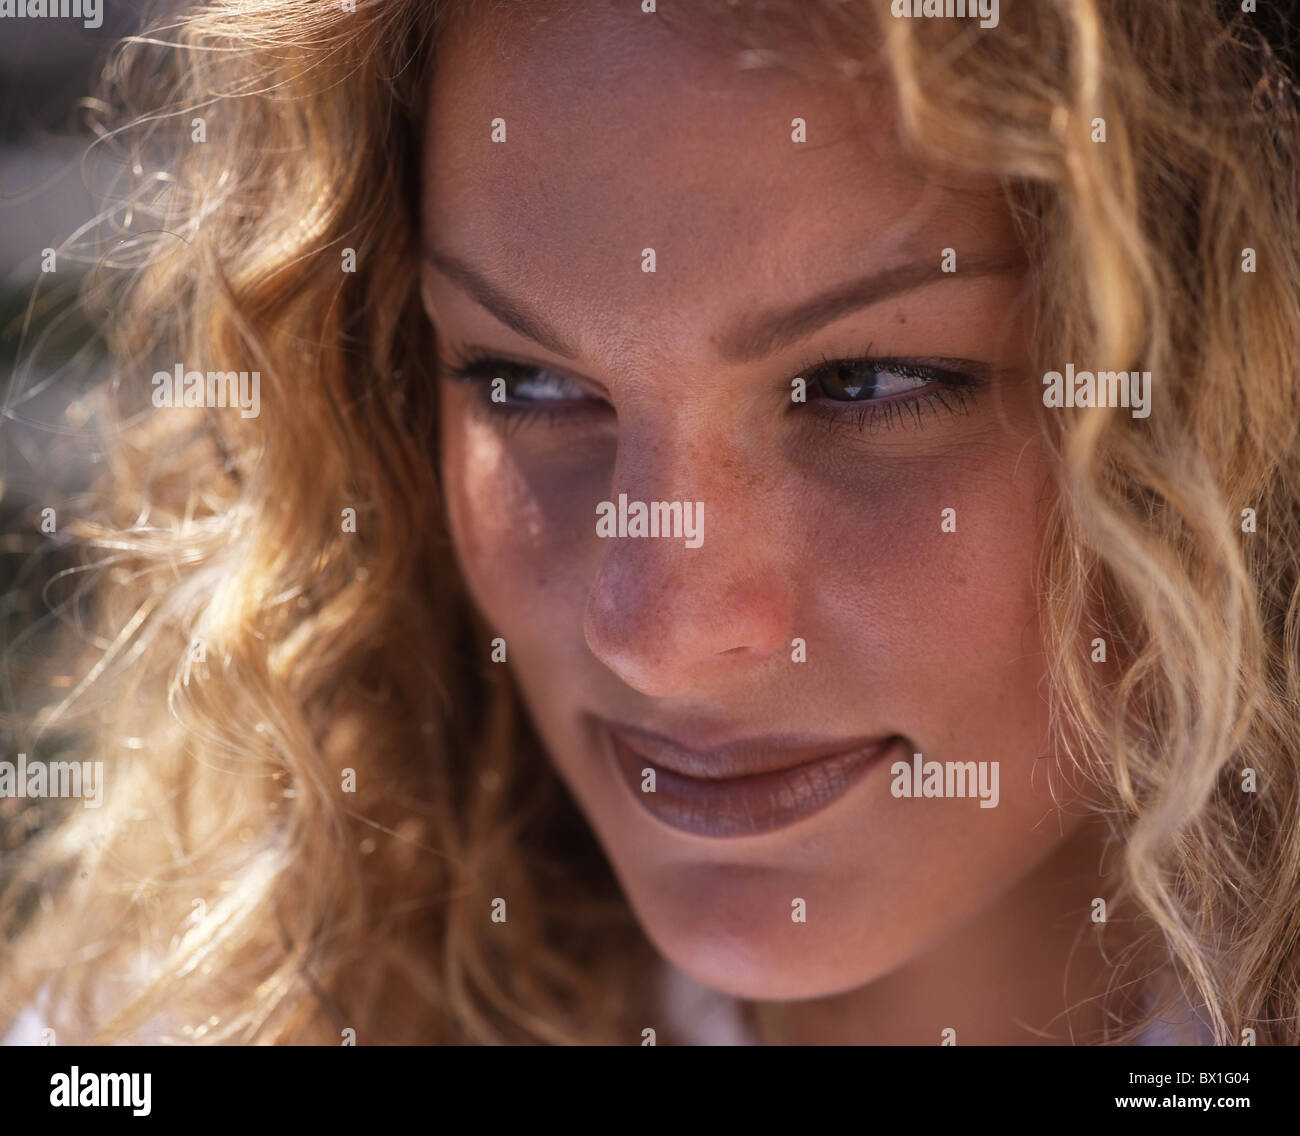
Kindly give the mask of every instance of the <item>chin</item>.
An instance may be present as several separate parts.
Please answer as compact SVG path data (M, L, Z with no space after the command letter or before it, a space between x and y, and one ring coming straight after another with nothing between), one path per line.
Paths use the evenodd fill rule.
M835 996L868 984L888 968L882 966L872 967L870 957L854 958L852 967L845 965L846 960L831 958L819 943L793 949L788 942L718 935L671 942L652 935L652 940L666 959L696 982L734 998L755 1001L800 1001Z
M734 881L724 890L711 881L717 870L703 869L700 880L675 879L670 889L663 886L627 889L642 928L663 957L695 981L734 998L758 1001L790 1001L827 997L858 988L881 976L901 959L887 956L883 943L861 942L861 922L855 931L845 911L828 921L825 913L841 906L842 900L812 898L808 887L801 890L775 881L761 885L752 880L739 887ZM806 897L810 909L815 902L822 913L819 926L791 920L793 898Z

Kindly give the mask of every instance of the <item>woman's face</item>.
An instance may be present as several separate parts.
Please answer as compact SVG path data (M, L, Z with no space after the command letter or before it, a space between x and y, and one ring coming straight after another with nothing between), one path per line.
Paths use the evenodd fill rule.
M1051 490L1035 427L1023 266L1009 216L993 186L960 182L905 157L893 132L894 104L879 90L856 113L847 96L762 70L739 70L631 6L581 6L571 19L488 13L441 50L425 158L425 297L446 364L464 362L470 377L442 379L442 462L451 531L469 589L506 650L539 733L605 849L640 920L662 953L695 978L739 997L819 997L870 982L942 938L1025 877L1072 831L1051 809L1042 649L1034 605L1038 540ZM984 796L907 796L893 763L974 763ZM675 536L617 535L619 499L691 504Z

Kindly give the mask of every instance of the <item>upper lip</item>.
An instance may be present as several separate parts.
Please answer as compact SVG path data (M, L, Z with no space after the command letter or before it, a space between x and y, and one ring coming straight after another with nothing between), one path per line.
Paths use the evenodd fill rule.
M665 735L640 728L598 719L616 741L654 765L681 776L702 780L726 780L788 770L822 759L881 746L897 735L884 735L829 739L810 738L806 735L778 734L744 737L706 749L693 748Z

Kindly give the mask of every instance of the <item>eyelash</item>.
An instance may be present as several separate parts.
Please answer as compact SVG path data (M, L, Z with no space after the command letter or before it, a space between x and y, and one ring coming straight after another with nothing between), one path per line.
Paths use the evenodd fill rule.
M495 378L509 376L513 372L538 373L550 370L533 364L525 364L473 348L453 352L447 363L440 367L440 373L449 380L473 386L479 395L482 408L511 420L513 429L538 418L545 419L549 425L556 425L559 419L572 412L558 411L540 402L535 405L516 402L492 402L490 386Z
M877 428L892 429L908 426L922 428L925 408L952 413L968 413L977 391L987 383L987 367L972 362L941 359L891 359L872 356L869 352L861 357L832 358L822 354L795 371L805 381L807 402L791 404L826 421L828 429L850 423L860 432L874 432ZM489 385L495 377L526 377L547 372L568 378L550 368L521 363L474 348L455 352L441 371L448 379L478 387L484 406L509 418L517 427L540 416L553 425L572 412L520 402L491 402ZM927 385L902 394L879 399L839 400L818 394L821 382L837 368L870 372L883 372L925 381Z
M899 359L873 356L870 345L861 357L833 358L822 354L804 364L796 373L806 379L809 397L806 411L825 419L828 429L851 423L860 433L905 427L922 428L925 408L929 407L937 416L941 410L951 414L968 413L978 390L988 382L988 368L975 362L932 358ZM899 395L855 401L824 398L815 402L811 396L823 378L836 368L858 369L864 372L886 372L907 378L923 380L927 385Z

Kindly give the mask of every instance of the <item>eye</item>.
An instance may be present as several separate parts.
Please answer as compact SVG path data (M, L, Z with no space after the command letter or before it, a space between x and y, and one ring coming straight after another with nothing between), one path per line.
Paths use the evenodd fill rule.
M465 384L474 391L476 405L481 412L509 420L512 432L539 417L551 426L574 425L608 420L612 411L608 402L582 383L549 368L520 362L474 348L452 353L451 359L438 368L442 376L452 381Z
M488 401L503 405L526 403L548 403L584 401L592 398L591 392L576 382L549 369L476 353L455 358L444 370L447 377L461 382L486 384Z
M537 369L530 373L514 376L503 373L501 387L507 399L513 401L555 401L587 398L586 391L571 380L547 370Z
M821 418L829 427L849 423L862 433L898 428L920 429L940 416L969 413L976 394L988 383L990 371L987 365L968 360L940 359L893 359L868 356L810 361L802 371L806 383L807 405L799 408L813 418Z
M812 374L818 393L829 400L843 402L860 402L886 398L907 394L925 387L939 378L938 374L902 364L893 364L863 359L859 360L839 360L825 363Z

